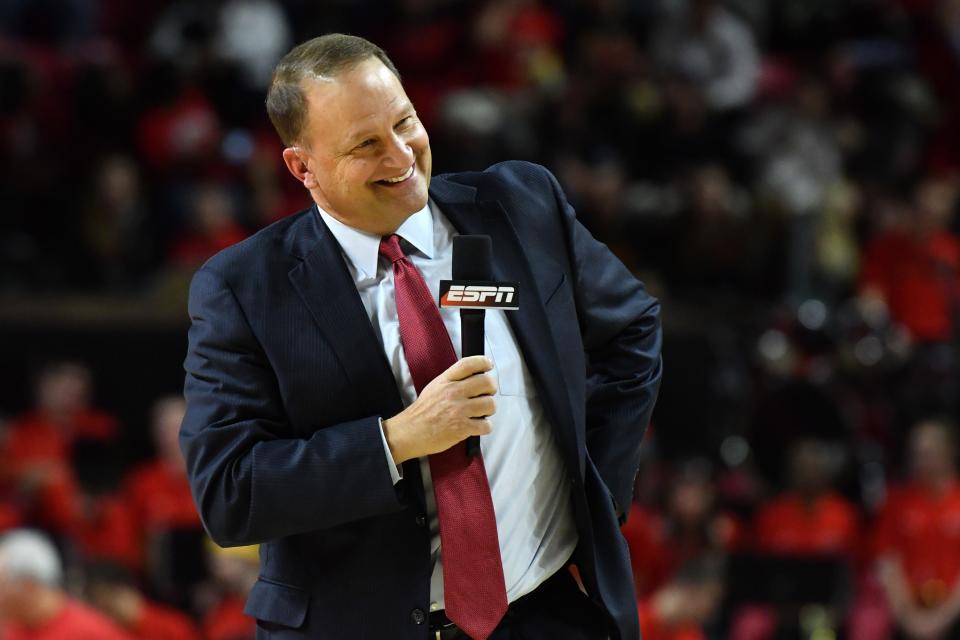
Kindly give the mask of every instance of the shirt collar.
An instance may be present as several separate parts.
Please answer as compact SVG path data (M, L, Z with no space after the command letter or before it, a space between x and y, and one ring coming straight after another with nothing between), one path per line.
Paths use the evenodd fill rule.
M358 282L376 278L379 255L380 236L356 229L338 220L317 205L317 209L327 226L338 242L345 256L355 269ZM430 259L434 258L433 219L429 203L422 209L408 217L395 232L397 234Z

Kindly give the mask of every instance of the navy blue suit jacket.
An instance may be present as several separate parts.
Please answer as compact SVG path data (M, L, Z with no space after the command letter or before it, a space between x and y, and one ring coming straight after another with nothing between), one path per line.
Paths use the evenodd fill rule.
M260 621L261 637L310 638L425 639L431 568L423 489L416 460L404 464L404 480L392 485L377 422L403 410L394 378L336 243L314 207L274 224L212 258L195 274L189 297L190 328L185 387L188 406L180 437L195 500L207 531L222 546L260 543L261 575L248 600L246 611ZM521 309L507 314L571 477L573 511L580 540L574 557L589 595L609 613L617 638L639 638L635 598L627 549L620 533L615 505L630 505L642 436L653 408L661 374L659 305L625 267L579 224L552 174L537 165L509 161L478 172L433 177L430 197L461 233L491 235L496 279L520 282Z

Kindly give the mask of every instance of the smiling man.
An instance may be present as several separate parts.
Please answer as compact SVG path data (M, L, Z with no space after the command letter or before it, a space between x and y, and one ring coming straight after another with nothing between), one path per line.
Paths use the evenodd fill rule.
M639 638L633 581L618 521L631 498L640 442L654 404L661 374L659 305L615 258L580 225L553 176L540 166L510 161L476 172L432 177L429 139L386 53L362 38L331 33L297 46L277 66L267 99L268 114L285 144L282 160L309 192L315 204L216 256L199 270L192 283L185 393L189 405L180 433L195 499L208 533L223 546L261 543L261 576L249 598L246 611L258 620L258 638L484 639ZM487 313L486 356L459 358L460 326L455 311L437 308L439 281L451 275L452 238L460 233L491 235L495 278L519 282L524 302L508 319L501 310ZM463 440L480 435L481 455L467 456ZM576 564L585 593L571 575Z

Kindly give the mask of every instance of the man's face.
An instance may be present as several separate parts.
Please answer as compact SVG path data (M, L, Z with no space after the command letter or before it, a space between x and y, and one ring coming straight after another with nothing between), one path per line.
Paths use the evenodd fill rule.
M922 423L914 429L910 436L911 467L915 478L922 482L936 482L954 473L953 452L952 444L944 427L936 423Z
M302 180L320 207L345 224L370 233L385 235L394 232L408 216L423 208L427 202L432 163L428 136L398 78L376 58L370 58L330 78L305 79L303 88L308 101L308 113L300 145L291 149L306 166ZM285 159L290 167L289 148L285 153Z

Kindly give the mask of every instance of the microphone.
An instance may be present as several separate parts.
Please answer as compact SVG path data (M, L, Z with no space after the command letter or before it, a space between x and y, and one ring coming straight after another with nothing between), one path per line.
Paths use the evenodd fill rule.
M452 280L440 280L440 307L459 307L461 322L461 356L484 355L484 334L485 308L518 310L517 284L510 282L493 282L491 237L485 235L458 235L453 238L452 267ZM466 440L467 456L474 456L480 453L479 436L471 436Z

